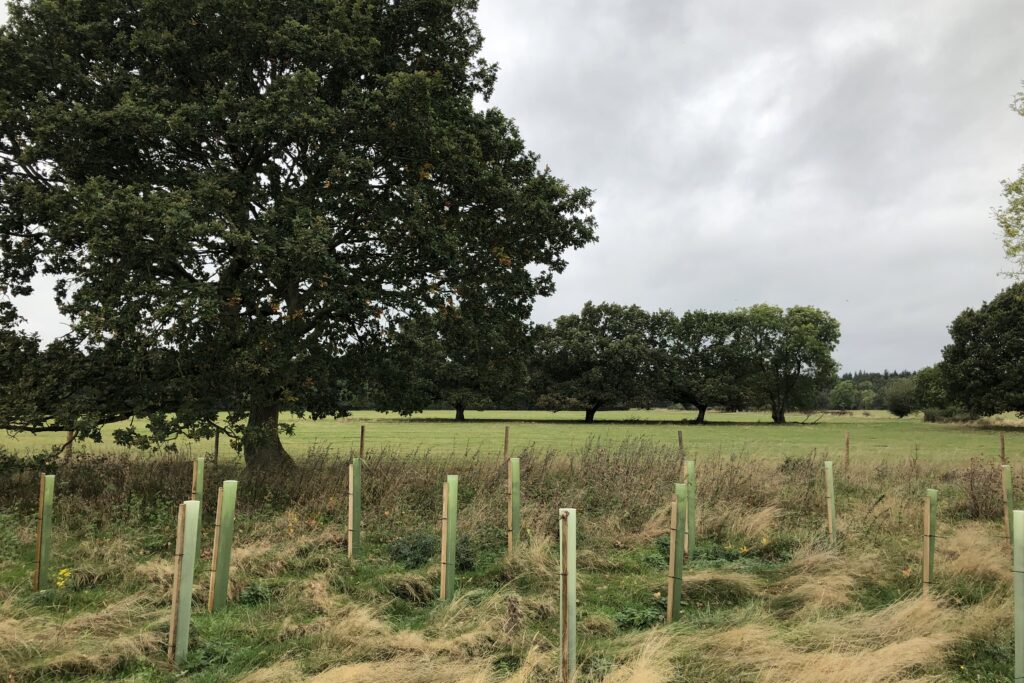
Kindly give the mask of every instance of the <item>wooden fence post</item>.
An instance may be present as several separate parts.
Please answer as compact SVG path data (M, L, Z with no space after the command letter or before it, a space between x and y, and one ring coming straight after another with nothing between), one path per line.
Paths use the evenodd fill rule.
M845 431L845 445L844 468L844 472L847 473L845 476L848 476L849 466L850 468L850 436L849 431Z
M1012 547L1014 535L1013 533L1014 523L1014 512L1013 471L1011 465L1002 465L1002 481L1004 513L1004 526L1008 541Z
M576 668L576 509L562 507L559 511L560 547L560 621L561 679L562 683L570 683Z
M1014 682L1024 681L1024 510L1013 510L1013 578L1014 600Z
M520 467L520 457L508 458L507 471L507 551L510 556L515 552L519 544L521 528L521 513L520 506L521 490Z
M923 594L927 597L934 574L934 558L936 531L937 489L927 489L927 494L924 500L924 506L923 523L924 527L923 548L923 563L922 580Z
M219 460L219 452L220 430L217 426L215 430L214 440L213 455L212 453L213 464L216 466Z
M505 425L504 431L503 454L503 458L506 463L509 459L510 441L510 427Z
M836 512L834 486L833 465L832 461L824 461L824 467L827 510L827 525L830 544L836 542Z
M362 459L365 457L365 432L366 428L365 425L360 425L360 430L359 453L359 458Z
M1005 442L1005 433L1000 433L1000 458L1002 463L1005 464L1007 463L1006 455Z
M199 519L195 540L196 546L195 555L197 562L201 555L201 534L202 506L204 491L204 471L205 459L201 456L197 456L193 463L193 468L191 492L191 499L199 502Z
M359 555L361 548L361 472L363 462L362 458L354 458L348 467L348 513L347 546L349 559L356 559Z
M168 644L168 660L176 666L184 662L188 649L192 596L196 556L195 551L198 537L200 505L198 501L190 500L180 504L179 508L172 591L171 615Z
M684 555L687 562L691 560L695 553L697 534L696 530L697 526L696 503L697 498L696 493L695 461L689 458L686 462L686 472L685 483L686 489L685 512Z
M666 623L672 623L678 619L681 605L682 575L685 522L684 521L687 502L687 489L685 484L676 483L674 487L674 493L671 505L670 525L669 560Z
M224 607L227 601L234 527L234 517L238 482L234 480L225 480L219 490L218 496L209 592L208 599L208 609L211 613Z
M457 528L458 496L458 475L447 475L447 479L443 486L442 513L441 566L441 573L440 600L446 600L454 596L455 587Z
M55 475L40 474L35 566L35 571L33 577L33 587L35 591L40 591L49 587L49 567L51 552L52 518L54 495Z

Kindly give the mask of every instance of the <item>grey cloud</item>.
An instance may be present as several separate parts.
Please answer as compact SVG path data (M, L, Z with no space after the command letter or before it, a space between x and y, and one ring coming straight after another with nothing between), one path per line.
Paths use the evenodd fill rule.
M575 253L554 297L538 303L535 316L541 321L576 309L587 299L637 303L652 308L730 308L762 301L824 306L844 325L839 357L846 369L915 368L938 360L950 320L962 309L988 299L1008 283L990 208L999 204L1000 180L1013 175L1024 159L1024 122L1006 106L1024 78L1024 14L1013 0L890 3L746 2L687 3L562 0L482 0L480 16L486 56L502 65L493 103L517 120L529 145L562 177L595 188L601 242Z

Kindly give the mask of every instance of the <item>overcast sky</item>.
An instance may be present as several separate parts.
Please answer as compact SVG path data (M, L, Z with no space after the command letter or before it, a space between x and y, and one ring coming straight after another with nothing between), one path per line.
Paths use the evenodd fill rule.
M1024 121L1007 106L1024 79L1024 9L1018 0L803 2L797 0L686 2L663 0L481 0L480 23L486 39L485 56L501 66L493 104L516 119L529 146L563 179L594 188L600 241L572 255L554 296L537 304L536 318L543 321L578 309L588 298L682 311L693 308L728 309L760 302L815 305L828 310L841 321L843 335L838 354L844 370L916 368L939 360L949 321L963 308L980 304L1008 284L992 209L1001 204L999 183L1024 163ZM60 332L62 322L42 292L20 306L32 326L48 338Z
M594 188L600 241L574 254L554 296L536 306L540 321L578 309L588 298L684 311L693 308L729 309L760 302L813 305L829 310L843 326L838 356L845 369L916 368L939 360L950 320L966 306L976 306L1010 283L998 274L1007 269L991 210L1000 204L1000 183L1024 163L1024 120L1008 108L1024 77L1024 9L1019 0L979 0L895 2L745 1L481 0L480 23L486 40L484 53L501 66L493 103L517 120L526 141L562 178Z

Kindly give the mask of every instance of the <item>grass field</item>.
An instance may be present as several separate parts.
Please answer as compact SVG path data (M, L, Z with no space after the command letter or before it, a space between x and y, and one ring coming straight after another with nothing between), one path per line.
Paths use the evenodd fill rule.
M1024 456L1024 423L1009 414L970 425L924 423L918 414L900 420L883 411L857 412L847 415L810 415L792 414L787 425L772 425L768 413L709 413L709 425L681 424L695 416L693 412L669 410L635 410L599 412L596 424L582 423L582 414L535 411L468 411L465 423L454 422L451 411L428 411L409 418L360 410L343 420L295 420L295 434L282 439L292 455L301 455L314 445L346 453L357 446L360 425L366 425L369 448L438 454L497 453L502 449L504 425L511 426L513 450L541 452L554 450L566 452L582 448L589 441L616 443L628 439L643 439L654 445L676 445L678 430L683 429L686 452L695 456L719 454L778 458L842 452L846 431L851 434L852 454L863 457L904 458L911 456L949 461L999 454L999 431L1006 432L1007 455ZM0 445L20 453L38 452L62 441L63 434L3 435ZM180 447L198 454L211 451L213 442L179 442ZM113 448L110 444L85 443L80 448L109 451Z
M177 672L166 664L176 503L189 494L190 464L186 458L119 455L75 459L58 465L51 591L31 592L36 472L0 471L0 680L162 683L183 680L207 683L542 683L558 680L557 508L576 507L579 515L578 683L959 683L1011 680L1013 658L1011 564L1001 522L1000 469L995 462L863 457L837 469L838 544L830 544L825 532L821 453L794 458L705 456L697 460L698 538L693 559L683 569L682 614L678 624L664 624L668 543L668 498L680 469L676 449L633 440L614 446L584 445L573 459L528 453L523 459L523 547L511 557L504 552L504 468L500 458L431 457L409 458L370 455L364 473L364 558L353 565L345 558L345 457L306 458L293 470L269 481L250 480L233 462L207 466L203 554L196 573L189 657ZM241 478L229 606L216 614L205 613L216 481ZM448 604L437 599L440 487L446 473L460 474L457 596ZM929 485L939 489L936 572L931 595L920 595L921 498Z

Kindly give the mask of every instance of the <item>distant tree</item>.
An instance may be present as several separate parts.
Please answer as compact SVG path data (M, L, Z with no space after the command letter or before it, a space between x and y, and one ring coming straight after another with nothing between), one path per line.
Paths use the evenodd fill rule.
M940 364L920 369L916 374L917 394L916 398L918 405L922 408L940 408L947 407L950 403L942 370Z
M871 388L867 388L859 391L859 402L857 407L861 409L873 409L878 407L877 402L877 394L875 390Z
M997 222L1003 233L1003 243L1006 256L1016 263L1020 275L1024 275L1024 166L1021 166L1017 178L1003 181L1003 193L1006 203L1005 207L997 210L995 214ZM1012 107L1019 115L1024 116L1024 90L1017 93L1013 101Z
M763 304L741 310L744 320L744 343L752 368L747 380L753 392L770 406L773 422L785 423L787 408L807 406L814 403L820 390L831 385L835 378L837 366L832 354L839 340L840 330L838 321L826 312L813 307L799 306L784 310L775 306Z
M649 404L654 399L653 374L655 356L651 336L651 315L639 307L587 302L580 313L558 317L551 325L537 328L535 345L538 406L555 410L584 409L586 422L592 422L598 410L604 407L620 405L636 406Z
M735 405L743 402L743 380L748 370L748 360L742 352L738 339L742 326L742 316L735 313L699 311L690 311L678 316L667 310L652 314L653 341L657 354L655 378L656 391L659 398L694 407L699 411L695 422L703 424L708 407L714 405Z
M431 405L442 404L454 408L456 421L464 420L466 408L483 409L514 402L523 397L527 384L527 326L524 320L493 307L470 301L458 306L442 308L436 312L417 316L405 322L391 340L372 374L376 378L374 398L380 407L406 414L420 411Z
M988 415L1009 411L1024 414L1024 283L1018 283L1000 292L993 300L976 310L968 308L956 317L949 328L952 342L943 349L943 360L940 369L951 400L966 407L971 414Z
M71 344L87 358L115 357L125 360L147 390L158 384L161 391L139 396L134 386L102 384L128 395L90 411L96 423L118 419L126 406L162 435L183 434L207 424L222 410L240 434L247 465L270 466L291 462L279 439L285 411L320 417L343 414L359 379L350 362L357 352L411 315L445 307L476 288L512 315L525 318L534 299L553 291L553 276L565 268L564 253L595 239L589 190L572 188L551 173L525 145L514 123L495 108L480 107L491 95L498 69L479 56L483 40L475 19L476 0L257 3L226 0L29 1L9 3L10 17L0 29L0 294L17 296L30 292L33 275L44 271L57 277L56 301L71 323Z
M841 410L852 410L859 407L862 397L856 386L852 380L840 380L832 389L829 394L829 405L832 409Z
M896 377L887 383L884 390L884 397L887 410L900 418L904 417L918 410L919 406L917 398L917 385L915 379L908 377Z

